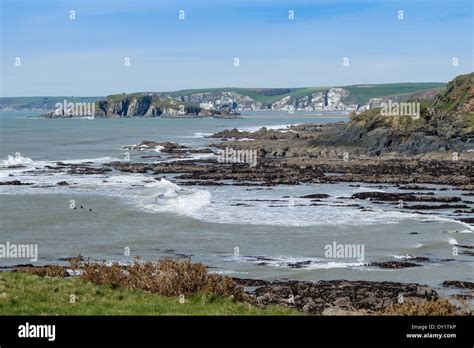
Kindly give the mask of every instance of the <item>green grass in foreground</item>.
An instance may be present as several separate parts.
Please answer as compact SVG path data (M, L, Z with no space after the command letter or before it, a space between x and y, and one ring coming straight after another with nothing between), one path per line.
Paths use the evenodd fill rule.
M280 307L270 307L263 309L244 303L235 302L230 299L217 298L204 294L184 299L185 303L180 303L179 298L161 296L154 294L137 291L132 291L122 288L112 288L108 286L96 285L77 278L46 278L20 273L1 272L0 277L0 315L299 315L296 311ZM71 295L76 297L75 303L70 303Z

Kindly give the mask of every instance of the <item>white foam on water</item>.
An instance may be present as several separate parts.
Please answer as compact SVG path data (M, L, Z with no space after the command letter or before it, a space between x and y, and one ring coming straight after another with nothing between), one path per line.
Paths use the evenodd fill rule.
M120 161L122 160L118 158L108 157L101 157L99 158L84 159L66 160L50 161L51 164L56 164L56 162L60 162L68 164L78 164L88 162L90 162L98 164L102 164L116 161Z
M14 156L8 155L7 159L0 161L1 164L6 167L15 165L34 166L43 167L47 165L51 165L54 166L58 162L69 164L78 164L82 163L89 162L100 164L102 164L120 160L121 159L110 157L105 157L85 159L70 159L49 161L35 161L30 158L21 156L19 153Z
M312 264L306 269L326 269L345 268L353 268L366 266L370 265L368 263L360 262L329 262L325 264Z
M244 131L251 132L255 132L261 129L262 128L266 128L267 130L288 131L288 129L292 126L297 126L301 124L302 123L293 123L291 124L271 125L254 126L238 128L238 130L242 132Z
M227 224L271 225L284 226L336 226L345 225L352 226L357 225L396 224L404 220L409 219L417 215L395 211L362 211L354 207L348 207L343 205L321 206L310 206L309 204L304 206L299 206L299 201L293 200L294 206L292 209L287 202L266 202L238 201L247 205L239 206L229 204L228 197L214 196L215 203L193 214L193 218L208 222ZM258 209L258 214L254 213Z
M190 215L210 204L211 195L208 191L202 190L197 190L182 188L175 184L165 179L156 182L144 185L148 191L146 197L138 198L140 207L144 210L154 212L171 212L179 214Z
M281 268L286 268L300 270L304 269L308 270L323 269L328 269L351 268L367 266L369 264L365 262L350 262L336 261L320 258L310 257L304 258L306 257L279 256L275 257L267 256L234 256L226 258L227 261L247 263L251 263Z
M196 132L195 134L194 132L192 136L189 136L189 138L204 138L212 135L215 133L208 133L200 132Z
M191 154L192 158L196 160L201 159L206 159L215 157L217 156L213 153L201 153L203 154L198 153L196 154Z
M64 172L57 172L49 171L46 175L42 173L38 174L34 171L28 172L30 169L14 170L16 169L0 171L0 177L35 184L30 186L16 186L4 185L0 186L0 192L8 194L27 193L43 194L48 193L84 193L99 194L121 198L139 208L151 212L169 212L191 216L198 210L210 204L211 195L208 191L183 188L168 180L164 179L157 181L140 173L120 174L94 174L70 175ZM74 160L65 160L60 162L73 164L85 162L106 163L115 159L108 157L102 158ZM57 161L50 161L38 162L30 161L41 170L47 165L55 166ZM64 180L68 182L68 186L56 186L57 182ZM15 173L13 177L8 176L11 172Z
M474 228L466 223L444 217L432 215L428 216L414 213L401 212L397 210L385 211L380 207L367 203L373 211L363 211L355 207L348 207L346 203L339 203L335 197L340 194L348 195L355 190L369 190L369 187L360 188L344 187L334 188L328 203L332 205L311 206L310 200L300 198L280 199L276 202L271 201L288 193L296 194L306 194L321 187L317 185L299 188L276 187L266 196L262 196L262 191L249 193L244 187L212 187L207 191L201 187L198 189L182 188L168 180L153 181L152 177L139 173L117 173L72 175L62 172L49 171L45 173L31 171L31 167L42 169L47 165L55 166L57 161L34 161L28 158L17 158L15 162L11 155L7 163L29 163L28 168L12 169L7 168L0 171L0 180L16 180L35 184L30 186L16 186L4 185L0 186L0 192L9 194L22 193L86 193L107 195L121 198L139 208L151 212L164 212L180 214L206 222L226 224L250 225L299 226L359 226L397 224L407 220L448 222L465 226L463 233L470 233ZM88 162L100 164L115 161L110 156L90 159L66 160L60 161L69 164ZM194 159L211 157L215 154L193 154ZM57 186L58 181L67 181L69 186ZM255 199L268 199L269 201L255 201ZM211 191L213 199L211 204Z
M168 158L156 161L161 163L163 162L166 163L178 162L183 161L196 160L207 159L211 158L216 157L216 154L212 153L191 153L190 152L189 157L175 158Z
M386 193L386 191L382 189L374 187L361 187L363 186L355 188L354 192L360 191L361 192L377 192Z
M159 181L145 184L145 187L153 189L154 193L157 194L157 197L162 198L170 198L177 197L179 192L184 190L177 185L166 179L163 178Z
M448 240L448 244L453 245L457 245L459 244L457 240L453 238L449 238Z
M208 222L228 224L272 225L283 226L339 226L343 225L352 226L360 226L394 224L409 220L422 221L439 219L434 216L428 216L416 213L396 210L385 210L380 206L376 206L368 202L364 205L370 207L372 211L364 211L356 207L346 206L353 200L344 200L341 204L336 196L345 195L359 189L350 187L331 188L331 196L326 203L331 205L322 205L312 206L309 200L295 197L281 200L281 196L291 193L295 195L309 194L308 190L320 192L320 185L299 188L297 187L292 188L276 187L267 194L262 194L262 191L251 193L244 188L234 187L212 187L213 197L213 203L200 210L195 212L192 216L197 219ZM467 224L451 219L441 218L439 221L460 224L470 228ZM257 209L259 214L254 214Z
M108 183L104 183L104 181L124 180L131 183L135 183L143 180L143 176L138 177L133 175L120 175L109 177L103 174L77 174L71 175L67 173L68 168L58 171L45 167L56 167L58 162L69 164L78 164L87 162L91 168L96 164L108 163L119 159L108 157L103 157L99 158L46 161L37 161L27 158L21 162L27 165L23 168L3 168L0 172L0 181L5 181L18 180L32 185L20 186L0 185L0 192L5 194L26 193L38 194L72 192L71 185L78 190L87 190L92 188L96 194L98 188L106 188ZM71 186L55 186L60 181L67 181Z
M6 160L2 160L2 165L6 167L10 166L23 165L29 165L33 163L33 161L31 158L20 156L22 155L18 153L13 156L9 155L8 156Z
M250 272L246 272L231 270L221 270L217 271L209 271L209 273L213 273L223 275L248 275L249 273Z
M396 259L404 260L408 260L414 258L410 255L408 254L405 254L401 255L392 255L392 257L394 257Z
M417 214L418 218L417 219L421 221L437 221L448 222L457 224L461 225L467 229L465 230L459 233L473 233L474 231L474 227L467 223L458 220L440 216L432 215L428 216L420 214Z
M89 189L94 190L100 187L103 187L107 190L113 190L114 188L118 191L117 194L119 196L127 196L125 189L132 189L137 186L145 186L146 182L144 182L145 179L152 180L151 178L145 178L142 174L136 173L138 174L121 174L110 176L105 175L101 174L97 175L85 175L72 177L70 181L77 183L80 187Z

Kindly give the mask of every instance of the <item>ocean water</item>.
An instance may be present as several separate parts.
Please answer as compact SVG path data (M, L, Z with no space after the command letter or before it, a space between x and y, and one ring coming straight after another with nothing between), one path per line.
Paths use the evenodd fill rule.
M444 280L473 280L474 257L465 253L453 254L453 248L474 244L474 227L458 221L446 211L429 211L425 214L410 213L394 204L378 204L348 198L354 193L375 190L389 192L401 192L395 187L358 183L283 185L273 187L243 186L184 186L172 175L145 174L113 172L97 175L74 175L52 172L45 167L59 161L72 163L91 162L95 165L125 158L123 146L139 143L143 140L170 141L200 148L218 140L203 137L221 130L234 128L251 130L264 126L278 128L291 124L311 122L334 122L348 119L343 115L326 115L254 113L232 120L200 119L94 119L59 119L51 120L26 118L36 113L10 112L0 114L1 138L0 161L0 181L15 180L34 184L27 186L0 186L0 242L38 244L39 264L57 262L62 258L80 254L93 259L130 262L135 255L150 261L165 257L186 257L208 264L213 271L238 277L270 279L357 279L417 282L437 287ZM381 269L369 265L373 261L394 261L419 256L430 258L422 267L399 269ZM326 257L326 247L334 243L364 246L364 257ZM331 196L318 202L299 197L315 193L325 193ZM434 190L435 194L460 196L462 192L445 186L443 191ZM0 259L1 264L17 264L28 260ZM142 153L130 152L132 161L142 161ZM59 181L68 181L68 186L56 186ZM20 163L25 168L7 168ZM70 209L72 199L78 209ZM130 257L123 252L130 248ZM442 187L430 184L435 190Z

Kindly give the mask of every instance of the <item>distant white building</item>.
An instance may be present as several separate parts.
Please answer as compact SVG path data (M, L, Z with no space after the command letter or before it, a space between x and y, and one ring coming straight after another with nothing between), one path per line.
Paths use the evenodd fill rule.
M211 110L215 107L214 106L212 102L202 102L201 104L200 102L200 107L205 110Z

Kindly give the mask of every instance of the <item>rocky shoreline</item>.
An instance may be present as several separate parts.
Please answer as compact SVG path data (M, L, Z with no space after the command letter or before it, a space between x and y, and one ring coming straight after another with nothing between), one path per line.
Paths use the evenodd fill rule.
M127 160L101 164L88 162L71 164L60 162L30 171L32 173L63 173L71 175L105 175L104 181L115 172L146 174L148 182L173 176L173 182L181 186L214 186L227 185L246 186L250 189L270 189L277 185L323 184L344 184L357 187L363 183L378 184L378 188L391 188L393 192L377 192L365 190L346 197L331 197L328 192L317 192L298 197L311 206L341 204L365 211L375 211L365 203L381 204L405 213L432 214L431 210L449 214L450 218L469 224L474 224L474 147L471 123L474 105L473 91L460 105L454 98L457 92L448 88L448 92L435 100L431 107L424 110L421 125L394 117L382 118L376 109L352 117L350 123L324 124L308 124L293 126L278 130L262 128L256 132L240 131L236 129L221 131L209 137L214 142L203 148L191 148L181 144L148 140L121 148L140 157L140 163ZM232 278L235 282L245 287L251 303L261 306L275 305L292 307L306 313L321 315L344 315L377 314L404 300L416 303L443 298L436 290L427 286L414 283L336 280L315 281L277 280L272 281ZM368 267L394 269L420 267L430 262L450 262L454 259L433 259L428 255L410 255L400 260L380 260L368 262ZM443 289L458 289L457 298L473 299L474 284L468 281L446 280L441 285ZM229 149L235 152L256 153L255 163L233 158L218 161L218 157ZM459 243L455 240L448 243L459 248L459 253L470 257L474 256L473 245ZM35 182L21 182L12 172L11 178L0 183L13 186L30 185L35 186ZM289 263L288 268L304 268L311 265L311 260ZM73 178L55 183L59 186L74 187ZM452 116L444 112L445 103L457 111ZM255 260L263 265L269 260ZM457 190L458 194L441 192ZM196 159L196 154L204 158Z
M418 304L428 301L438 300L442 298L455 301L460 299L471 301L474 297L474 283L462 281L444 281L441 290L436 290L428 286L415 283L405 283L385 281L339 280L302 281L291 280L279 281L281 280L271 281L232 278L238 283L252 289L248 290L251 297L252 303L262 307L272 305L291 307L303 312L316 315L369 315L384 312L398 304L405 303ZM457 290L457 293L448 296L440 295L439 291L444 293L448 288Z
M293 308L304 313L314 315L380 315L398 304L407 303L416 305L445 298L458 305L459 299L470 301L474 298L474 283L465 281L456 281L448 280L443 282L442 289L455 289L456 293L447 296L428 286L415 283L405 283L382 281L344 280L345 279L312 281L282 280L269 280L238 278L233 277L232 281L244 288L246 301L259 307L278 306ZM73 272L68 271L68 267L57 265L35 266L31 264L21 264L13 266L0 266L0 271L25 272L50 277L65 277L78 276ZM62 261L73 260L76 258L66 258ZM471 315L467 311L465 315Z
M427 159L355 159L348 163L341 160L291 160L287 161L273 160L261 160L255 168L243 163L218 163L214 158L194 160L186 158L190 154L212 154L212 150L206 149L195 149L191 151L175 151L173 158L184 158L178 162L170 162L142 163L125 161L109 163L100 167L94 166L90 163L72 164L57 162L55 166L46 166L53 171L64 171L70 174L101 174L109 172L113 169L123 172L135 173L170 174L180 173L175 179L182 180L193 180L196 184L215 185L223 185L220 181L233 180L233 184L258 182L261 186L273 186L282 184L291 185L297 185L301 183L330 183L355 182L393 184L405 187L409 184L416 184L423 189L428 189L422 184L431 184L455 186L461 190L465 190L468 196L474 189L474 170L473 161L467 160L456 161ZM151 158L160 157L159 155L149 156L143 155L142 158Z
M429 287L418 284L408 283L359 281L336 280L311 282L307 281L282 281L268 282L257 287L252 293L252 299L255 304L261 306L275 305L292 307L304 312L319 315L360 315L371 314L383 311L398 303L405 301L416 303L439 299L438 293Z
M173 181L182 186L216 186L229 185L268 188L278 185L298 185L306 183L327 184L350 183L357 187L360 183L379 184L381 189L392 185L401 191L395 193L361 192L349 197L359 209L368 209L358 203L368 200L376 204L389 204L404 211L424 214L428 211L437 210L447 211L458 220L470 224L474 223L474 164L474 153L463 154L455 160L441 156L394 156L336 158L320 156L319 157L291 155L280 156L267 150L274 143L279 144L282 137L300 140L305 137L304 133L317 131L311 125L295 126L294 132L284 132L262 129L256 132L244 132L242 136L260 138L264 143L258 150L252 141L233 141L236 150L257 151L257 161L255 166L244 163L224 163L218 161L219 151L228 146L226 141L201 148L192 148L172 142L143 141L139 144L124 146L123 150L139 154L143 162L119 161L99 165L91 162L77 163L57 162L53 165L47 165L42 170L49 173L64 173L70 175L106 175L115 172L150 174L150 180L161 180L169 175L173 176ZM10 174L11 179L0 182L0 185L34 185L34 182L23 182L15 178L15 174ZM314 205L325 205L326 196L308 197ZM455 198L440 191L454 189L463 193ZM225 131L212 136L238 136L234 131ZM69 186L69 181L63 180L55 185ZM438 189L431 185L443 185ZM202 159L192 159L199 155ZM13 169L21 169L20 165ZM298 149L297 145L291 148Z

